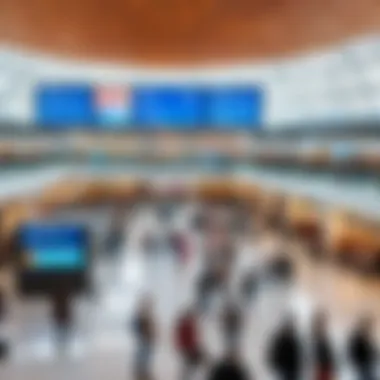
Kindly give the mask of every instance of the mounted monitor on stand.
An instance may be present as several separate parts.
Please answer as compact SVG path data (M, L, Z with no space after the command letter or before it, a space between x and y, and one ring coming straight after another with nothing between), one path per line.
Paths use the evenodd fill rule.
M17 268L17 284L21 295L50 295L63 287L71 294L81 293L89 289L90 283L89 279L90 269L90 237L86 226L70 222L37 221L22 225L18 231L16 240Z

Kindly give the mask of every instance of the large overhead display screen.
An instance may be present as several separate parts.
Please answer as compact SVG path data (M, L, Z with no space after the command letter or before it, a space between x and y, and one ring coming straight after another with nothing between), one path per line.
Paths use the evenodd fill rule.
M36 97L36 116L37 122L42 126L47 126L55 128L64 127L64 128L91 125L95 122L94 116L93 97L93 90L91 86L75 84L76 85L52 85L42 86L38 89Z
M148 85L131 87L125 86L100 86L72 85L47 85L39 88L36 97L36 120L39 125L54 129L87 127L100 130L132 130L136 132L145 131L170 130L175 131L200 130L254 130L260 127L263 122L264 97L261 89L255 86L196 86L180 85L164 86Z
M195 127L204 124L204 109L206 100L202 90L198 89L182 87L142 87L135 89L134 96L134 120L135 124L149 129L184 128Z
M261 90L257 88L247 87L224 87L222 88L216 88L210 92L210 103L208 108L209 114L209 121L214 128L227 129L245 128L250 129L258 128L262 123L263 109L263 98Z

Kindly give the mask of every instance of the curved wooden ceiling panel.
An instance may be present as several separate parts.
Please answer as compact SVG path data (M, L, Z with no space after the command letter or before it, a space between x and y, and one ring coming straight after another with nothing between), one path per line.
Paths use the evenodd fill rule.
M144 60L148 62L185 62L279 57L303 50L313 49L364 33L378 31L380 24L380 3L372 0L152 0L2 0L4 11L0 11L1 37L7 42L19 43L47 51L76 57L105 59L119 61Z

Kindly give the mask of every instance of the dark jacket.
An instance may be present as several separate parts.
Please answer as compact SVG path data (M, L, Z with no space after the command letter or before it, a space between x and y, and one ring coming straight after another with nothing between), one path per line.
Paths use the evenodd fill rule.
M1 290L0 293L0 323L5 319L6 311L6 303L4 294Z
M316 365L319 369L333 371L335 367L334 356L332 347L329 341L327 336L322 335L314 336L314 361Z
M230 361L224 361L219 363L218 363L212 368L208 377L208 380L249 380L250 378L246 369L240 364L236 362Z
M59 290L54 294L52 300L52 309L53 319L57 327L62 327L67 328L71 325L72 321L72 308L70 294L68 290L62 289L64 290Z
M361 372L367 372L369 368L372 368L376 362L377 358L377 353L373 343L362 333L358 332L351 339L349 345L349 357L351 361L355 368Z
M223 330L228 333L232 333L237 332L240 330L242 322L240 313L238 309L236 308L230 307L225 310L224 311L222 315L222 322Z
M137 315L134 320L133 323L133 328L135 335L136 339L141 342L149 343L153 343L155 339L155 334L153 321L149 317L141 315Z
M276 373L285 378L291 378L295 380L300 378L302 358L302 349L300 341L293 330L286 329L281 331L273 341L269 354L269 361L271 366L276 372Z

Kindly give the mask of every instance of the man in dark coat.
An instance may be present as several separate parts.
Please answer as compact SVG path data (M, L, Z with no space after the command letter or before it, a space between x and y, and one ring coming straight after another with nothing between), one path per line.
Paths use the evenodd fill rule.
M249 375L247 368L243 364L235 351L230 351L221 361L216 363L211 369L209 374L206 380L253 380Z
M281 380L296 380L301 379L302 363L302 349L300 339L298 338L293 319L289 318L274 338L271 345L269 355L269 364Z
M333 380L336 376L336 366L332 344L329 334L328 330L326 314L319 312L314 319L312 328L313 348L313 362L315 369L315 380Z
M378 359L378 353L373 338L373 320L370 318L364 318L361 322L349 341L348 351L349 357L358 375L358 380L374 380L378 379L375 374L375 369Z

